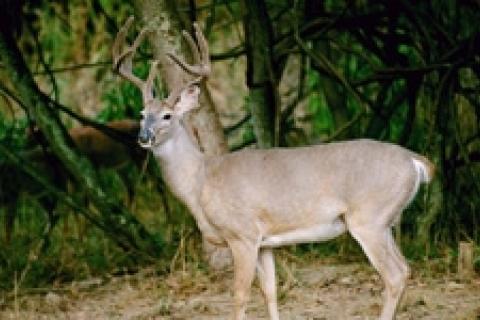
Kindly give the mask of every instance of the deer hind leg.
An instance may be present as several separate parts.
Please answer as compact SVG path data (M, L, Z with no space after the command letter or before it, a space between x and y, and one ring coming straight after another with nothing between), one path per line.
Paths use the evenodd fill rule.
M279 318L277 303L276 291L275 270L274 258L272 250L268 248L264 248L260 250L257 265L257 272L259 280L261 290L264 296L267 306L269 315L271 320L278 320Z
M245 318L246 305L248 301L251 286L255 273L255 267L257 262L258 252L259 251L258 244L247 240L236 240L232 241L229 241L229 245L232 252L234 267L234 320L244 320Z
M390 227L370 226L366 226L356 227L349 224L349 229L351 234L359 243L372 264L382 277L385 287L384 305L379 319L384 320L389 320L394 319L397 306L403 294L406 282L409 275L409 269L407 263L395 244Z

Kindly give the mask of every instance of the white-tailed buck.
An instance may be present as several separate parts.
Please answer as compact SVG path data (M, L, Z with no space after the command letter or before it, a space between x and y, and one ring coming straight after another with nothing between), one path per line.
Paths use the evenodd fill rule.
M142 91L144 107L139 138L140 145L152 151L159 163L168 186L190 209L202 233L209 241L230 246L234 262L234 319L244 319L247 300L256 269L271 319L278 319L273 248L292 244L327 241L348 231L358 242L384 281L386 293L380 320L393 319L409 273L407 263L394 242L391 229L400 218L401 213L415 195L421 182L429 182L433 174L433 166L426 158L397 145L367 140L357 140L299 148L249 149L220 156L206 157L191 139L182 122L183 115L198 106L199 87L195 84L210 73L208 45L198 26L194 25L198 47L188 34L184 33L196 65L187 64L173 54L169 55L180 67L196 78L180 87L174 88L166 100L153 98L152 87L157 69L157 62L153 62L147 80L143 81L132 73L132 58L145 32L145 28L131 46L122 51L132 19L131 17L118 33L113 49L114 65L122 76L136 85Z

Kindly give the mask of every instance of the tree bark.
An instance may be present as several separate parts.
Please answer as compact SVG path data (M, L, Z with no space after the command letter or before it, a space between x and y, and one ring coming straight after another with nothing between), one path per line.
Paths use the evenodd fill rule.
M280 108L279 103L277 75L275 74L272 60L273 54L273 33L265 2L262 0L242 0L244 20L244 28L247 58L247 85L249 89L248 106L251 112L252 116L254 131L257 139L257 143L260 148L266 148L278 146L279 142L279 118Z
M166 53L172 53L182 56L190 57L190 52L182 49L182 39L181 35L182 25L176 10L174 1L164 0L146 0L134 2L136 12L144 24L148 26L151 31L149 38L155 59L159 60L160 75L168 92L188 80L188 75L168 57ZM211 97L204 82L202 82L201 87L200 103L201 107L191 114L187 122L190 133L197 142L200 148L206 155L214 156L223 154L227 152L227 144L219 118ZM231 263L231 256L229 248L218 247L203 240L203 251L210 266L216 269L221 269Z

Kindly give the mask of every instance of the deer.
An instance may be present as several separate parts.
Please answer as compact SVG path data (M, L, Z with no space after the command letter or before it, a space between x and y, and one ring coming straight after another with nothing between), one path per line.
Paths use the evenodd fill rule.
M132 150L124 140L128 139L133 140L138 134L141 125L138 120L130 119L108 121L105 125L119 136L115 138L91 126L80 126L69 129L68 133L78 152L89 159L96 168L109 168L121 171L128 163L133 163L139 167L143 166L147 153L139 147ZM5 208L5 243L10 243L15 221L15 207L21 194L24 193L35 197L46 211L53 226L56 216L52 213L58 203L51 195L45 192L45 188L14 165L3 163L0 167L4 183L0 183L0 201ZM70 179L65 168L61 167L60 162L52 163L49 157L49 151L45 152L36 144L42 139L41 133L34 125L33 128L27 131L27 145L32 145L32 149L24 153L23 157L37 169L45 174L61 189L66 189L70 184ZM131 204L135 191L135 183L126 180L127 203Z
M89 158L96 167L121 168L129 162L133 162L138 164L145 159L146 152L139 148L132 150L130 145L138 134L140 127L139 121L134 119L121 119L119 120L112 120L105 123L105 126L109 128L112 132L104 132L90 125L83 125L74 127L68 130L68 134L77 150L81 154ZM33 126L27 130L27 145L34 146L43 138L41 133L37 127ZM34 149L34 158L37 153L39 158L43 157L42 152Z
M274 248L296 244L327 241L348 232L359 243L371 264L380 275L385 287L384 303L379 319L384 320L394 319L398 304L403 294L409 273L409 266L394 241L391 228L399 222L403 210L414 198L421 184L430 182L434 174L434 166L426 157L395 144L364 139L328 143L305 147L260 149L245 149L217 156L205 156L189 133L184 123L185 115L199 107L200 82L211 74L208 44L198 25L193 24L196 41L184 30L183 35L192 52L193 64L189 64L182 58L173 53L166 54L179 66L179 71L188 73L193 79L173 88L166 99L155 98L152 92L159 61L153 61L145 81L132 72L133 57L146 32L144 27L131 45L125 40L134 17L130 17L117 34L112 48L114 69L125 79L133 83L142 92L143 108L138 139L139 145L153 153L168 187L190 210L203 236L213 243L230 247L233 258L233 320L245 319L251 285L256 273L264 296L270 320L280 319L276 296Z

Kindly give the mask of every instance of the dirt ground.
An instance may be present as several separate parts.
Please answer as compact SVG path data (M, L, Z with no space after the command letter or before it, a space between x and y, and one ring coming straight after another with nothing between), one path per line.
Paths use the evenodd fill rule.
M0 305L0 319L69 319L73 320L116 319L229 319L231 304L230 294L231 272L216 273L185 267L185 271L177 271L167 276L156 276L153 270L146 269L134 275L91 280L73 283L67 286L21 295ZM381 294L382 288L380 279L369 265L359 263L346 265L318 263L299 266L295 263L278 261L279 302L281 319L307 319L311 320L350 319L376 319L381 306ZM416 319L480 319L480 278L476 276L460 279L454 274L442 274L428 275L425 269L415 271L415 266L398 316L399 320ZM268 319L265 307L257 285L255 283L247 313L249 319Z

